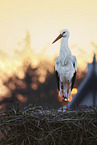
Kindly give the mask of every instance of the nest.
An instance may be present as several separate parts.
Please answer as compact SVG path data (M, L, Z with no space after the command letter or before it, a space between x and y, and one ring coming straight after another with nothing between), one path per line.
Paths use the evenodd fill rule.
M95 108L90 109L86 110L70 111L65 111L65 112L53 110L43 110L42 106L35 107L31 105L27 106L21 110L19 110L18 104L16 109L12 108L11 108L7 111L0 114L0 129L4 137L1 139L0 143L4 145L84 145L82 144L89 145L96 145L97 143L97 109Z

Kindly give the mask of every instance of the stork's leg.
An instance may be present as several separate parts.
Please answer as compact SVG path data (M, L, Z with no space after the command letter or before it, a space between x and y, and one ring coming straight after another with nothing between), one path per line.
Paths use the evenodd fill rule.
M69 82L68 80L68 84L67 95L67 111L68 109L68 101L71 94L71 81Z
M63 82L61 82L61 84L62 96L63 98Z
M62 99L63 98L63 82L61 82ZM62 104L62 111L63 111L63 104ZM64 103L62 102L62 103Z
M67 111L68 109L68 104L69 94L70 82L68 80L68 84L67 93Z

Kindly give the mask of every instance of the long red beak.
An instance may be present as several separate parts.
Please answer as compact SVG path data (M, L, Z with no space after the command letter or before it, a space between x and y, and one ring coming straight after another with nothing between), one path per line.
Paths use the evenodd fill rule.
M53 44L54 43L61 38L62 38L62 37L61 33L52 43Z

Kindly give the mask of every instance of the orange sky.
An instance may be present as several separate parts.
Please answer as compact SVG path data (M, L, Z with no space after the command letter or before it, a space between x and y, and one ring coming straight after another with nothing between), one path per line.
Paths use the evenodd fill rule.
M95 0L41 0L0 0L0 49L4 49L3 50L8 52L13 55L13 52L15 48L20 49L18 45L18 42L25 38L25 31L27 30L29 31L31 35L31 39L32 47L35 51L35 52L39 53L41 52L43 48L47 46L46 55L52 55L58 54L60 45L60 41L55 44L51 44L52 42L56 37L59 33L61 29L66 28L70 30L69 46L74 55L76 55L78 59L79 65L83 59L84 62L88 62L91 61L93 45L92 47L91 42L92 41L96 43L97 37L97 1Z

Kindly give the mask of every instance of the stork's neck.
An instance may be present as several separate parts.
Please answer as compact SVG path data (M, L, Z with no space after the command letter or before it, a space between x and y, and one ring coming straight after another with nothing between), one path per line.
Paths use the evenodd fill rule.
M68 46L68 37L63 37L61 41L60 54L61 55L63 56L64 54L65 56L70 54L71 56L71 52Z

